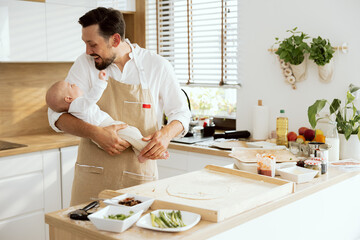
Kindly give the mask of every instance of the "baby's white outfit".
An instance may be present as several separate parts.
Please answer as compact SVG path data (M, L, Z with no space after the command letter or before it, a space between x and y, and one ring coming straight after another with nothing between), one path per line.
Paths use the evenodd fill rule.
M84 121L94 125L103 127L111 125L121 124L125 123L120 121L115 121L110 115L105 112L101 110L97 104L107 86L107 81L99 80L95 81L95 85L86 93L82 96L77 98L70 104L68 112L74 116ZM131 144L137 157L140 152L148 143L148 142L142 140L143 137L140 131L136 128L132 126L129 126L123 129L117 131L118 136L127 141Z

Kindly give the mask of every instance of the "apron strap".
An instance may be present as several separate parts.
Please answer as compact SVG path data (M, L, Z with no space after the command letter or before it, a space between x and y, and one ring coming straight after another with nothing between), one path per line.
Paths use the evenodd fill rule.
M133 54L133 58L136 66L139 72L140 85L142 86L142 89L148 89L147 83L146 80L145 72L143 66L139 60L137 54L135 53L133 45L132 45L128 39L125 39L125 43L126 41L129 45L131 49Z

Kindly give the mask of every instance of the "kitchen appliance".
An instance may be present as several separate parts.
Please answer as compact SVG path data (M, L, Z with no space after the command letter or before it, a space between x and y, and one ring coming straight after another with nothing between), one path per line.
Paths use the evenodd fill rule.
M180 143L188 144L192 144L205 141L212 140L213 140L213 137L202 137L200 138L192 136L193 137L188 137L178 138L172 139L171 142Z
M228 130L230 131L226 131L222 134L214 134L214 139L220 138L231 139L246 138L250 137L250 132L246 130L240 131L232 130Z
M21 144L10 142L4 141L0 141L0 151L3 150L7 150L17 148L23 147L27 147L27 145Z

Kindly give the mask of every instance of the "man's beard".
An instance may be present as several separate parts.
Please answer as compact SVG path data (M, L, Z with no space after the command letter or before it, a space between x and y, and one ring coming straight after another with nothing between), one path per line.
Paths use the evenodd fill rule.
M96 54L94 54L90 56L96 56L100 57L102 61L100 62L96 62L95 60L95 66L98 70L102 70L106 69L109 65L113 63L116 57L115 54L110 58L103 59L103 58Z

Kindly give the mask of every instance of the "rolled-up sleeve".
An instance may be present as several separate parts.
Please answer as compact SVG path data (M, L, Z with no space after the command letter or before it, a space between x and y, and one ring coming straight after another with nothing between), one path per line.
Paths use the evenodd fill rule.
M173 122L171 121L178 120L183 125L184 129L177 137L182 137L188 132L191 115L188 105L186 96L182 91L178 82L174 71L170 63L168 61L165 65L165 75L162 86L163 85L162 89L160 93L162 99L164 103L164 112L168 119L168 123Z

